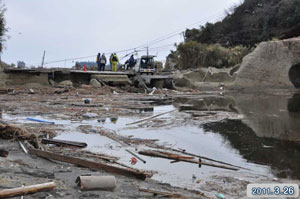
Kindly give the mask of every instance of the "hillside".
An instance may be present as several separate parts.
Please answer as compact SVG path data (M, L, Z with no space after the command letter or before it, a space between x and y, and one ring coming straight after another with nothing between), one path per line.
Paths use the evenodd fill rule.
M199 29L186 30L186 41L196 41L200 43L211 44L219 43L224 46L234 46L239 45L248 46L253 46L259 42L269 40L273 38L288 38L298 36L300 35L300 0L245 0L242 4L231 8L228 15L221 21L214 24L209 23Z
M243 57L252 51L259 42L275 39L285 39L293 37L300 36L300 0L245 0L239 5L237 5L226 11L227 15L223 20L214 24L208 23L204 26L197 29L187 29L185 32L185 42L178 44L176 51L172 51L167 58L166 69L185 69L207 67L214 67L218 68L231 67L241 63Z

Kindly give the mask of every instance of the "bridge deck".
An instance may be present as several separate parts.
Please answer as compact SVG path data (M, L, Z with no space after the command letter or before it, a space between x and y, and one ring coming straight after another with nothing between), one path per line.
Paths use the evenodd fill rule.
M56 69L5 69L4 73L63 73L65 74L78 73L94 75L132 75L134 74L133 71L119 71L115 72L111 71L89 71L89 70L85 72L85 71L80 70L62 69L54 68Z

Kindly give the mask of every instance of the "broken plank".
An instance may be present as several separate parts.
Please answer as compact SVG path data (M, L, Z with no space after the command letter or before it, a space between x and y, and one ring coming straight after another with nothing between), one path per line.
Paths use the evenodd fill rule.
M65 140L51 139L44 139L46 138L42 139L42 143L45 144L52 144L62 146L71 146L83 148L87 147L87 144L82 142L69 141Z
M143 119L130 123L129 123L125 125L130 125L135 124L149 120L163 115L170 113L175 111L176 110L171 110L173 111L170 111L162 113L149 117Z
M145 180L147 176L148 175L141 171L139 171L128 169L111 166L103 163L98 162L94 162L86 160L73 157L70 157L53 153L45 151L43 151L35 149L29 149L29 153L33 155L36 155L45 158L55 160L72 164L79 166L97 170L103 170L107 172L114 173L126 176L133 177L134 177L141 180Z
M38 192L53 190L56 186L54 182L49 182L51 183L47 183L34 185L22 187L10 189L0 190L0 198L4 198L18 196L26 195L31 194Z
M8 157L9 152L7 150L1 149L0 150L0 157Z

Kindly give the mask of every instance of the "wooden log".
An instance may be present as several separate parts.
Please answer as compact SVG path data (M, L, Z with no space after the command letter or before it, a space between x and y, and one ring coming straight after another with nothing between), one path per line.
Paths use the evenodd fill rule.
M130 125L139 123L145 121L158 117L164 115L175 111L176 110L171 110L173 111L170 111L162 113L149 117L143 119L130 123L129 123L125 125Z
M166 154L160 151L148 150L144 150L146 151L139 151L139 154L154 157L156 157L168 159L179 161L187 162L197 164L198 164L200 168L202 164L203 165L219 168L225 169L232 170L236 171L240 169L221 165L217 165L212 163L202 162L201 159L197 160L191 159L180 158L176 158L176 154L170 155L170 153L168 153Z
M69 141L65 140L51 139L44 139L46 138L42 139L42 143L45 144L52 144L60 146L72 146L76 147L83 148L87 147L87 144L82 142Z
M36 155L45 158L55 160L72 164L92 169L99 170L103 170L107 172L114 173L130 177L134 177L141 180L145 180L147 176L145 172L134 170L116 167L102 163L89 161L87 160L77 158L73 157L70 157L49 152L35 149L29 149L29 153L33 155Z
M1 149L0 150L0 157L8 157L9 152L7 150Z
M31 194L38 192L49 191L49 190L53 190L56 186L54 182L49 182L51 183L47 183L34 185L22 187L10 189L1 190L0 193L0 198L6 198L10 197L26 195Z

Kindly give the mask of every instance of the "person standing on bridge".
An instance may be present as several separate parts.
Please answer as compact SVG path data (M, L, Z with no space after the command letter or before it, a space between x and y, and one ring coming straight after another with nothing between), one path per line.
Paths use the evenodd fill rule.
M101 71L101 67L100 63L101 55L102 54L98 53L96 59L97 67L98 71Z
M112 62L113 52L110 56L109 60L110 62L110 70L112 70Z
M105 71L105 66L107 62L107 60L104 53L103 53L100 59L100 71Z
M117 57L116 53L114 53L112 59L112 71L116 72L117 70L117 65L119 61L118 56Z

